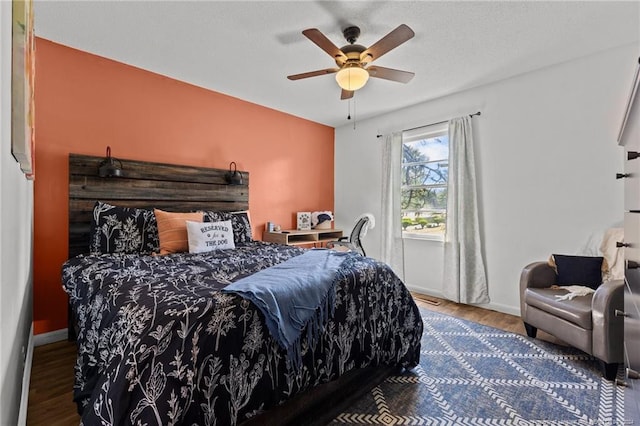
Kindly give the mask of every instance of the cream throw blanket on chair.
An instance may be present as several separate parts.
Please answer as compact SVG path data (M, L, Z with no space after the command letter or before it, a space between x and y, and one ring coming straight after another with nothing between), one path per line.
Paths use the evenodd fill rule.
M623 228L608 228L605 232L600 248L604 258L607 262L608 268L603 275L603 281L624 279L624 250L620 248L616 247L616 242L622 242L624 239L624 232Z
M555 285L550 288L556 289L554 288L561 289L568 291L568 293L564 295L555 295L556 300L571 300L578 296L585 296L591 293L595 293L595 290L589 287L576 285L562 286L557 286Z

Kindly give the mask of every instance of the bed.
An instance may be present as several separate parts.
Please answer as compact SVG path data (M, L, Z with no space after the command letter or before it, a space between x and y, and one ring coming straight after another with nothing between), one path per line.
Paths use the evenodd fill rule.
M105 180L95 176L101 158L71 154L69 158L70 208L70 258L63 266L63 285L70 301L70 329L77 334L78 356L75 371L74 397L84 424L191 424L206 425L267 424L321 424L331 419L329 407L372 386L392 369L413 368L419 359L422 324L418 309L404 285L386 264L352 253L335 253L325 250L311 250L254 241L247 230L248 185L249 177L245 171L244 185L226 185L223 170L123 160L123 178ZM333 258L339 256L328 270L327 293L292 347L284 347L271 328L268 312L231 288L243 282L259 283L267 276L281 276L279 269L303 259ZM235 248L197 253L180 252L157 256L151 207L161 207L169 212L202 212L204 222L216 223L225 218L232 224ZM109 251L96 235L108 219L115 230L114 217L118 219L120 232L135 223L141 234L137 248L130 249L132 238L111 241ZM297 269L283 275L294 276ZM281 287L289 286L284 278Z

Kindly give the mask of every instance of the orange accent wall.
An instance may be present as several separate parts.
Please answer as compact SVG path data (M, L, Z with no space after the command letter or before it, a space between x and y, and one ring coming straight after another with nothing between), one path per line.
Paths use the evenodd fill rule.
M61 286L61 266L67 258L68 206L68 153L103 156L108 144L114 157L207 167L226 168L234 160L240 170L250 171L250 207L254 236L260 239L266 220L291 228L295 211L334 210L334 128L323 125L61 45L38 37L36 43L36 171L34 209L34 333L38 334L65 328L67 323L67 298Z

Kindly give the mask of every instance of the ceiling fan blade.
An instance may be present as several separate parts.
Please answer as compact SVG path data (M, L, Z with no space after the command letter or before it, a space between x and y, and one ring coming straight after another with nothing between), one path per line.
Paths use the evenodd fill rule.
M394 81L403 83L407 83L413 78L415 74L411 72L399 70L383 67L377 66L371 66L366 69L371 77L379 78Z
M340 69L336 68L329 68L327 69L319 70L303 73L292 75L286 76L290 80L297 80L311 77L329 74L337 72Z
M361 53L360 60L363 64L369 63L377 59L386 53L410 39L414 37L415 34L411 28L404 24L402 24L396 28L373 45Z
M311 29L307 29L302 32L306 37L335 59L339 59L343 62L347 60L346 55L336 46L322 33L317 29L313 28Z
M350 91L348 90L342 89L341 96L341 100L344 100L352 98L354 94L354 91Z

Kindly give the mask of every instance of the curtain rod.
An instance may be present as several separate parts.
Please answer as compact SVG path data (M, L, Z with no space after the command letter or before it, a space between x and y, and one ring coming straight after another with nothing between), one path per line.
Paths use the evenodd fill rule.
M407 129L403 129L402 132L404 132L419 129L423 127L431 126L433 125L442 124L447 122L450 120L444 120L442 121L436 122L419 126L413 128ZM478 116L482 115L480 111L478 111L478 112L470 114L469 113L469 117ZM384 136L379 134L375 136L378 138Z

